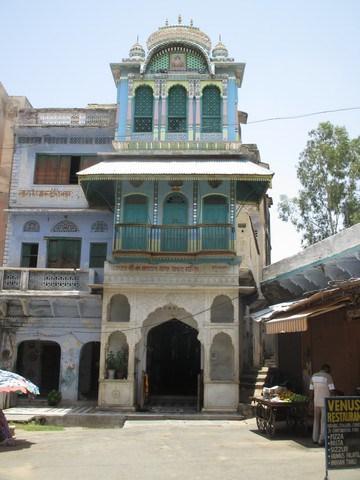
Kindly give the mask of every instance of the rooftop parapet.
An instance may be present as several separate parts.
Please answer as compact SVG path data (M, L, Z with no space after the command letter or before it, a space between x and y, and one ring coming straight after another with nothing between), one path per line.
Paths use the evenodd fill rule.
M44 109L28 109L20 110L19 113L16 124L18 126L41 126L45 127L50 126L71 126L82 127L115 127L116 109L115 104L108 107L83 108L65 109L52 109L48 108Z

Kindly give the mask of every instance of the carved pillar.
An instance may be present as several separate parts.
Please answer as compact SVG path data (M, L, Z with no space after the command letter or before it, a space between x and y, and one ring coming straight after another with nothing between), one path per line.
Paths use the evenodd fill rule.
M232 227L231 234L231 243L230 247L233 251L235 248L235 230L236 232L235 223L235 219L236 197L236 181L231 179L230 184L230 216L229 220Z
M153 135L153 139L154 141L159 140L159 131L160 125L159 125L161 114L160 107L161 109L160 93L161 87L161 83L160 79L155 81L154 103L154 114Z
M122 183L121 181L117 181L115 187L116 191L115 192L115 196L114 217L114 221L113 244L113 251L117 250L121 248L120 242L121 238L120 233L117 226L121 221L121 210L122 188Z
M195 90L194 81L190 81L189 83L188 104L188 140L190 141L194 140L194 102Z
M130 140L131 138L132 133L133 115L133 82L130 78L128 84L128 105L127 112L126 133L126 140Z
M201 88L199 79L194 81L195 87L195 140L200 140L201 136L201 107L200 103L201 97Z
M162 81L161 84L161 112L160 133L160 141L164 141L166 137L167 125L167 96L166 85L166 81Z
M223 80L222 85L223 94L222 95L222 121L223 129L222 127L223 133L223 140L227 140L228 138L228 108L227 87L227 80Z

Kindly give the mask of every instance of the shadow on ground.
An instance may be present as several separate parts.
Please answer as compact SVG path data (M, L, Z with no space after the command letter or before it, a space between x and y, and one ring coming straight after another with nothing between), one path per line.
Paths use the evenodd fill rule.
M10 446L0 446L0 453L4 452L5 451L15 451L24 449L31 448L31 446L35 444L34 442L30 442L24 439L16 439L15 442L15 444Z
M272 442L290 440L306 448L313 449L317 449L321 448L318 444L314 444L312 440L311 430L304 431L304 429L297 431L289 430L285 427L281 426L277 428L275 434L271 436L256 429L250 430L251 432L264 438Z

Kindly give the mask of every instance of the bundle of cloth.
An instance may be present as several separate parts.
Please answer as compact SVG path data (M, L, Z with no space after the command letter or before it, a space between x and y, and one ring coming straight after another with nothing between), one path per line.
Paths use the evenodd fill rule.
M12 433L11 429L10 429L6 418L2 410L0 408L0 445L3 446L11 446L15 444L15 440Z

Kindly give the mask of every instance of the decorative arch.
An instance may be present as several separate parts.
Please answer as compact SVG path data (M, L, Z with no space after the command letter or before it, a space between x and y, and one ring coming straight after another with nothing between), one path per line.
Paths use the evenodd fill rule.
M108 316L108 322L130 322L130 305L128 299L125 295L121 294L117 294L112 296L109 303Z
M213 85L208 85L202 90L201 107L202 120L201 125L202 132L207 133L212 133L221 132L222 128L221 121L221 94L220 90L217 86Z
M211 323L230 323L234 322L234 308L233 303L229 297L225 295L220 295L215 297L212 303L210 312L211 316Z
M78 232L79 230L78 226L73 222L69 220L66 219L59 222L53 227L51 231L54 232Z
M40 225L37 221L33 220L29 220L24 224L23 229L24 232L39 232L40 230Z
M171 71L171 60L170 55L175 54L185 54L185 67L184 71L191 71L201 73L207 73L211 71L211 67L209 58L206 52L195 43L188 41L183 41L180 43L175 42L169 43L163 43L155 47L149 52L144 66L144 70L147 73L165 73Z
M168 132L175 133L187 132L187 91L185 87L181 85L174 85L169 89L168 94Z
M219 332L213 339L210 351L210 377L212 381L233 381L235 376L235 360L234 347L230 336L223 332Z
M179 307L174 304L170 303L156 309L147 316L143 323L142 328L150 328L155 325L161 324L174 318L178 319L182 322L191 327L199 331L199 327L197 321L190 312L183 308Z
M135 92L134 105L134 132L139 133L152 132L153 126L153 89L148 85L141 85L136 88Z

